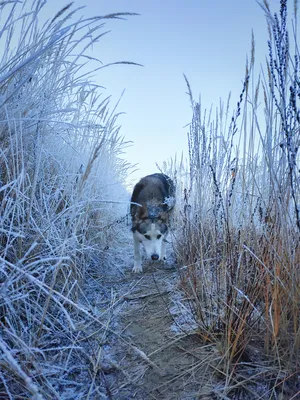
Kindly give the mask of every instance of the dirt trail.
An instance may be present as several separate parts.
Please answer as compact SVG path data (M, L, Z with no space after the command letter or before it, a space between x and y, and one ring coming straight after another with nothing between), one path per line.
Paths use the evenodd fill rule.
M123 248L109 250L106 260L95 259L89 266L85 278L79 304L91 313L91 318L78 314L78 321L74 335L74 349L72 353L78 352L77 357L68 356L65 365L64 380L68 379L69 388L63 392L61 398L68 400L78 399L91 400L105 399L112 400L197 400L216 400L221 398L241 400L249 400L253 398L270 398L269 391L264 382L260 384L255 382L245 391L242 384L244 380L251 383L252 369L242 369L241 384L236 380L237 392L229 397L223 396L225 381L220 362L221 358L218 347L211 344L201 342L199 336L195 332L195 324L190 316L189 305L178 288L179 281L178 268L172 255L172 248L167 249L168 260L166 264L154 263L143 263L144 270L142 274L131 273L133 263L131 238L129 234L124 237ZM78 358L83 362L76 365Z
M206 353L195 334L182 332L176 324L176 319L180 318L180 310L176 308L174 289L178 282L178 275L174 261L170 258L167 264L144 263L144 274L133 274L129 265L119 273L119 277L105 272L96 282L94 288L88 288L97 293L102 293L102 298L110 298L112 312L109 319L109 328L101 355L101 374L105 389L107 398L124 400L135 399L139 400L150 399L194 399L199 398L197 394L204 385L202 381L204 374Z

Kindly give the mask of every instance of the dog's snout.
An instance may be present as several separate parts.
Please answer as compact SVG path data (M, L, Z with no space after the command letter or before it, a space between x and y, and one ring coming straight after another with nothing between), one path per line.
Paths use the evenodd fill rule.
M155 253L151 255L151 259L155 261L157 261L159 259L159 255Z

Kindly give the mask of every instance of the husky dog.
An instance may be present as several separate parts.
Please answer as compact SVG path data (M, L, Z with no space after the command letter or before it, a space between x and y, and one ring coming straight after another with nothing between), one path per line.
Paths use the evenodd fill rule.
M168 226L170 213L175 204L175 187L172 180L166 174L156 173L142 178L135 186L132 194L131 201L130 211L132 219L132 228L134 243L134 263L133 272L142 272L140 247L141 242L146 251L148 258L154 260L165 260L165 253L166 239L168 232Z

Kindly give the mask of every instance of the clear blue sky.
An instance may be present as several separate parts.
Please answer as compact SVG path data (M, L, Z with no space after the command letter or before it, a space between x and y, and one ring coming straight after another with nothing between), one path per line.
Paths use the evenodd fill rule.
M93 50L93 54L104 63L122 60L133 61L144 65L144 67L125 66L114 66L100 71L94 80L107 88L107 94L111 94L116 101L125 88L125 93L118 110L127 113L119 119L125 139L135 142L127 151L126 158L132 163L139 163L140 170L133 175L135 180L146 174L156 171L155 162L161 163L165 160L187 149L186 133L189 129L183 127L191 121L191 110L184 80L183 73L188 77L195 97L201 93L203 107L210 108L211 104L218 104L220 98L226 100L229 92L232 91L232 107L238 99L245 73L245 59L251 48L251 31L254 30L256 45L256 68L258 73L261 62L265 62L268 36L264 13L255 0L147 0L111 0L107 1L85 0L75 0L75 6L86 5L79 13L88 16L102 15L114 12L135 12L142 15L130 17L124 21L108 21L106 26L111 32L100 40ZM274 13L279 11L280 0L268 0ZM61 8L63 2L55 0L50 3L57 10ZM290 1L290 16L294 4Z

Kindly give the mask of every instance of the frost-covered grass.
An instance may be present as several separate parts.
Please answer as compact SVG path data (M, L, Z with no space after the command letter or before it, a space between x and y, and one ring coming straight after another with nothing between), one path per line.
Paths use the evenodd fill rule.
M89 63L97 67L102 63L89 55L89 49L104 33L104 23L113 18L124 18L127 14L116 14L88 19L80 18L70 3L44 24L39 23L45 2L39 1L12 2L1 3L0 112L0 343L0 393L6 398L61 398L59 393L74 385L71 396L62 398L88 398L94 390L92 375L88 375L86 384L81 386L75 376L65 375L80 365L83 356L81 344L76 341L79 336L77 323L82 317L87 325L92 320L100 329L109 329L76 301L81 293L79 289L92 253L101 264L112 243L114 222L127 213L128 196L122 184L130 166L121 158L125 144L120 134L115 109L110 107L110 100L92 80Z
M214 344L217 351L212 355L210 365L214 375L224 382L212 391L221 398L231 398L242 390L240 398L277 398L296 399L300 394L299 367L300 333L300 252L299 245L300 223L299 150L300 136L300 94L299 51L297 44L297 1L294 2L294 34L288 34L287 2L282 0L279 14L272 15L267 1L263 1L261 5L266 15L270 36L268 65L263 68L258 79L254 75L255 42L253 38L251 59L247 63L244 82L236 109L231 113L230 102L220 104L218 108L204 111L202 105L195 101L188 83L193 113L189 136L189 174L185 182L177 173L182 189L180 194L180 219L176 248L181 274L182 286L190 301L199 334L206 343Z

